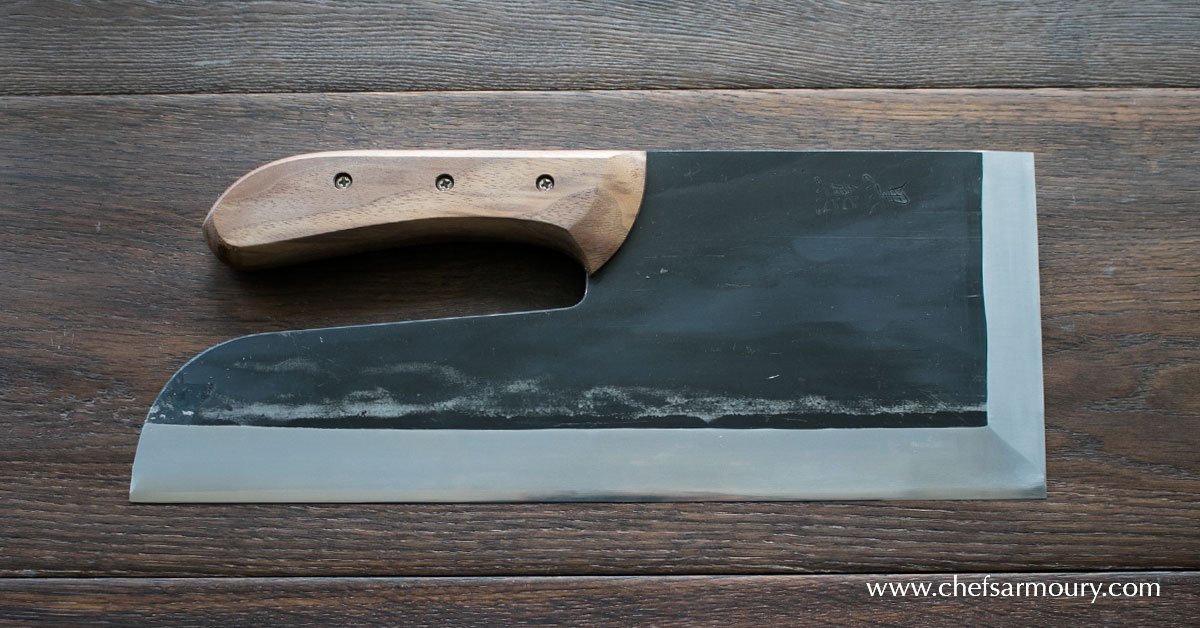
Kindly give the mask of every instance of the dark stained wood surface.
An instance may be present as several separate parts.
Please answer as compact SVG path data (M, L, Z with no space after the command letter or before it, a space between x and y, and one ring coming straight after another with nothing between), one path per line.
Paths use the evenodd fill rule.
M1121 573L1112 570L1200 569L1200 152L1200 90L1160 88L1200 86L1200 5L1189 0L971 1L664 2L593 6L584 3L316 1L177 3L24 1L0 5L0 149L0 578L0 622L119 625L616 623L695 624L887 623L920 624L1197 623L1197 572ZM549 251L502 245L451 245L387 252L251 275L237 274L213 261L200 238L199 224L217 194L242 173L271 159L324 148L995 148L1037 152L1050 496L1046 501L736 504L130 506L125 498L133 450L147 405L172 371L202 348L232 336L259 331L563 306L580 299L585 275L571 260ZM864 584L877 572L917 573L888 580L941 580L933 571L1055 571L1040 581L1162 582L1162 597L1118 600L870 599ZM1043 87L1122 87L1121 91L1076 89L335 94L363 90L548 90L648 88ZM712 577L615 577L631 574L774 574ZM489 576L485 578L337 578L336 576ZM182 94L194 96L63 97L74 94Z
M546 92L65 97L0 98L0 546L0 576L240 576L736 574L1200 569L1200 224L1196 211L1200 190L1200 91L1172 89ZM230 182L257 165L288 154L331 148L488 148L544 148L1012 149L1036 151L1045 350L1049 498L1045 501L734 504L303 505L135 506L126 502L129 467L146 407L174 369L209 344L249 332L567 305L581 295L583 272L560 255L517 247L458 245L378 254L255 275L239 275L215 262L198 228L209 206ZM6 582L8 590L69 610L99 609L95 591L111 591L111 611L135 613L133 596L180 587L204 610L204 587L287 597L307 583L68 583ZM730 584L730 604L752 604L760 592L784 604L789 586L820 587L823 580L770 580L764 587ZM666 599L678 584L601 582L599 587L646 586ZM545 598L577 595L578 581L552 581ZM607 592L579 604L603 612ZM296 601L296 612L327 612ZM1012 613L1037 610L1014 602ZM481 587L519 586L503 580Z
M145 625L149 622L176 626L309 625L497 626L518 624L593 625L777 626L784 625L856 626L865 624L975 626L1097 625L1190 626L1200 619L1200 574L1146 572L1118 574L994 574L988 584L1054 583L1074 593L1081 586L1098 585L1106 595L1075 597L870 597L866 583L918 584L927 582L949 593L954 589L952 576L797 576L578 578L396 578L100 579L73 581L36 579L0 581L0 625L25 625L31 622L98 625ZM1158 584L1158 595L1134 596L1138 583ZM982 574L963 574L960 584L983 583Z
M0 5L0 94L176 93L394 90L877 87L1200 86L1200 4L1192 0L1092 0L923 0L915 2L881 2L874 0L771 0L763 2L677 1L644 3L583 3L562 1L382 2L105 2L26 0Z

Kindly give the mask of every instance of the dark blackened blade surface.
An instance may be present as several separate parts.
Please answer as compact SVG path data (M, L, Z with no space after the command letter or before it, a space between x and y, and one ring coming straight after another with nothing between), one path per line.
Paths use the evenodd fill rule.
M148 420L157 423L362 428L528 429L565 427L788 428L980 426L986 423L985 330L981 274L980 155L976 153L687 152L650 154L645 201L632 234L614 259L590 280L585 299L575 307L551 311L266 334L237 339L204 352L174 376L152 408Z

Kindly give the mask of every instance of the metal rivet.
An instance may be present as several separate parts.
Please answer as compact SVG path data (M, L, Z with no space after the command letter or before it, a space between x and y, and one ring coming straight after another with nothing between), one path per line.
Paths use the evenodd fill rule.
M547 174L543 174L536 179L536 188L541 191L548 191L553 189L555 183L553 177Z
M341 172L336 174L333 181L335 188L340 189L347 189L352 183L352 177L347 173Z
M440 174L435 181L435 187L440 191L447 191L453 188L454 184L454 180L452 176L448 174Z

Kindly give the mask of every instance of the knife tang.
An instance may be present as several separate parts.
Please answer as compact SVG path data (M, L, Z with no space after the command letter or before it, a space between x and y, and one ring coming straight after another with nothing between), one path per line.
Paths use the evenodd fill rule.
M510 240L549 246L573 256L592 274L609 259L627 237L639 210L645 183L645 152L635 151L418 151L366 150L303 154L267 164L240 178L215 202L204 223L205 239L218 258L237 268L262 268L408 244L453 240Z

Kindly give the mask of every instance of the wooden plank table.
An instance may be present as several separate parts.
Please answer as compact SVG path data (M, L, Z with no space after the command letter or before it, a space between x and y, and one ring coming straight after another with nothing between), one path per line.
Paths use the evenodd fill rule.
M853 2L766 3L739 13L723 5L680 3L600 11L566 3L478 3L456 8L320 2L177 4L9 3L0 25L0 272L0 621L227 624L278 622L411 623L611 622L691 623L1021 621L1195 622L1200 609L1200 115L1200 8L1190 2L918 3ZM209 255L198 227L211 202L237 176L273 158L328 148L995 149L1037 153L1049 495L1045 501L671 504L339 505L130 505L126 498L130 463L146 408L168 376L191 355L230 336L262 331L567 306L582 296L583 270L555 252L500 244L428 246L255 274L233 273ZM870 598L865 582L945 581L955 573L968 577L1162 584L1159 597L1080 599Z

